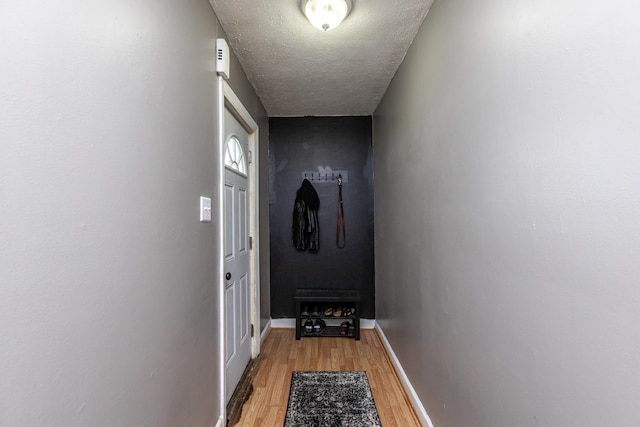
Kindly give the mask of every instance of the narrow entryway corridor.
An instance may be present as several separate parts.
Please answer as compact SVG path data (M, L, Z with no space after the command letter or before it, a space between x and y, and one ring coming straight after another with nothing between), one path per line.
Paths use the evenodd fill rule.
M309 25L300 0L113 0L109 2L10 0L0 6L0 426L226 427L228 391L234 388L226 363L252 334L251 357L261 353L262 365L240 422L242 426L283 427L293 370L364 370L383 425L439 427L640 427L640 78L640 0L548 0L346 0L354 7L340 27L326 32ZM296 320L296 289L358 290L361 298L358 316L368 328L358 342L342 338L293 338ZM225 179L228 141L242 136L225 128L225 111L239 103L247 113L228 111L253 138L246 151L248 188L232 192ZM320 202L313 215L313 250L293 245L293 209L305 178L312 184ZM232 246L250 257L249 268L230 269ZM240 196L235 219L228 200ZM238 234L225 226L240 218Z
M253 393L244 405L240 420L235 426L283 426L288 401L290 384L293 371L365 371L372 391L381 424L385 426L401 426L405 427L420 426L397 377L386 352L375 330L361 330L361 341L341 338L306 338L296 341L294 329L272 329L263 344L260 363L253 384Z

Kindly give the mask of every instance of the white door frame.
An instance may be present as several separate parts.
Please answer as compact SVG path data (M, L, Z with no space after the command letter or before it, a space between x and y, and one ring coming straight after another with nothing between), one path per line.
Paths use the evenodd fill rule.
M258 217L259 195L259 146L259 130L257 124L227 83L222 77L218 75L218 115L217 119L218 131L219 180L218 197L219 269L218 273L219 323L218 333L219 337L219 374L221 380L219 386L221 420L226 424L226 383L225 350L226 336L225 305L224 291L225 287L224 242L224 190L225 178L224 151L226 147L226 139L224 123L224 111L226 107L246 129L248 133L249 154L247 152L249 178L248 182L249 190L249 235L253 241L249 254L250 291L249 292L250 302L251 324L253 328L253 335L251 339L251 355L252 359L258 356L260 349L259 315L260 288L259 251L259 224Z

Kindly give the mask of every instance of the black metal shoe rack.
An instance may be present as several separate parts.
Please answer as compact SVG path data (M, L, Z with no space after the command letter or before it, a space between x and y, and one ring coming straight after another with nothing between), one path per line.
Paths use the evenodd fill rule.
M360 340L360 295L358 290L302 289L297 289L294 298L296 310L296 341L303 337L345 337ZM324 324L320 329L316 328L311 332L305 331L305 324L309 320L313 325ZM333 315L337 309L349 309L349 315ZM341 325L348 322L351 327L346 329Z

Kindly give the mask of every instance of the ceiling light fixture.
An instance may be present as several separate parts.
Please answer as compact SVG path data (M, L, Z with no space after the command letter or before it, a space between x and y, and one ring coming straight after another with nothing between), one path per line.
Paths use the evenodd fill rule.
M344 20L351 10L352 4L352 0L302 0L301 4L303 12L311 24L315 27L325 31L333 29L339 25Z

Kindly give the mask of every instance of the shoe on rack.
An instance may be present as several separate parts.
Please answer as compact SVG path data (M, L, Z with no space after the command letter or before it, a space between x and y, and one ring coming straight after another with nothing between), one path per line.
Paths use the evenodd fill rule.
M310 316L309 307L310 306L303 306L301 311L301 315L304 316Z
M314 324L313 329L314 333L319 334L325 330L326 325L323 319L316 319Z
M310 315L314 317L318 317L322 315L322 313L319 306L313 306L313 308L310 314Z
M339 332L341 336L346 336L348 332L348 330L350 326L350 322L346 321L345 321L341 323Z
M355 335L355 325L351 324L349 324L348 329L347 336L350 337L354 337Z
M304 327L305 333L309 334L313 333L314 327L313 323L311 319L307 319L304 324Z

